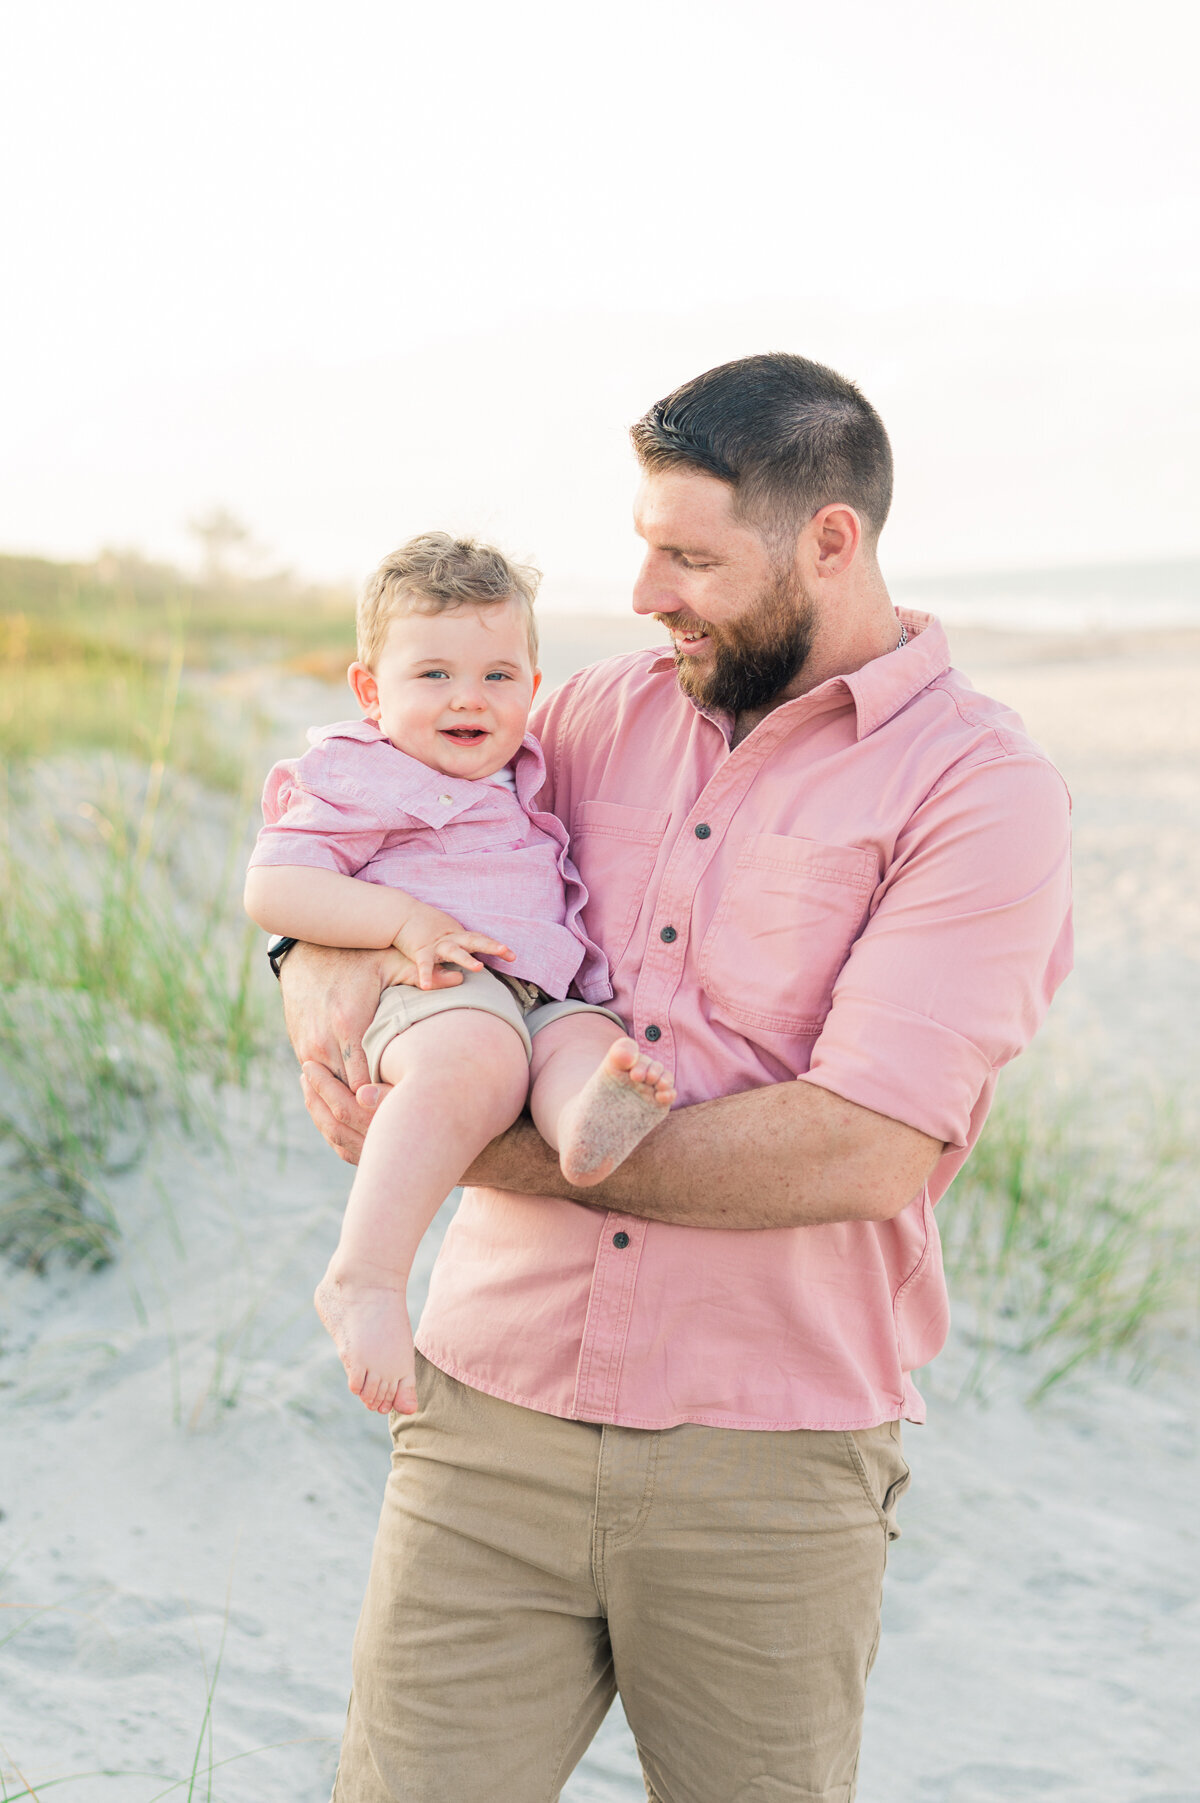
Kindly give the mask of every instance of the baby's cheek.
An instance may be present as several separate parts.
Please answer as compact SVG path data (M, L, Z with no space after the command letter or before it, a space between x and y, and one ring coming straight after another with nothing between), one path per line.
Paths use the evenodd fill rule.
M514 754L520 746L528 728L529 709L522 708L509 711L503 719L497 720L498 734L504 741L506 749L506 762Z
M380 720L381 729L396 748L425 761L429 745L435 742L431 708L420 709L414 706L396 706L383 711Z

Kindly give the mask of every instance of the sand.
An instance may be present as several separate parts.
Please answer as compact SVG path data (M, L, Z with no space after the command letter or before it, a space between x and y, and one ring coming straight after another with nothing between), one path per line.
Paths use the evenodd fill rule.
M126 1235L119 1260L102 1272L9 1273L0 1366L0 1763L9 1796L90 1771L47 1793L81 1803L142 1803L169 1794L202 1797L237 1803L316 1803L328 1795L347 1690L351 1641L388 1456L386 1426L354 1402L308 1303L339 1221L347 1172L310 1132L283 1053L250 1091L220 1098L221 1146L167 1136L114 1189ZM1016 1376L986 1404L957 1395L962 1346L955 1340L925 1380L931 1422L906 1436L915 1476L889 1570L883 1646L871 1685L860 1790L864 1803L1200 1803L1200 1724L1193 1706L1198 1653L1195 1351L1135 1386L1120 1372L1091 1373L1031 1411ZM1142 1085L1178 1092L1195 1062L1200 958L1200 635L1078 641L963 632L955 654L979 686L1010 699L1065 769L1076 796L1080 960L1047 1032L1046 1053L1092 1071L1098 1095ZM614 1803L643 1796L630 1735L616 1709L565 1792L571 1803ZM314 718L325 695L292 691L280 717ZM587 655L578 627L561 657Z

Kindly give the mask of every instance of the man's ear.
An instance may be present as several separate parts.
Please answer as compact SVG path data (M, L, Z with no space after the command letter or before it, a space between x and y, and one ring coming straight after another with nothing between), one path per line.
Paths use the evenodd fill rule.
M542 682L542 674L541 670L535 668L533 672L533 682L532 695L535 696Z
M356 661L349 666L347 674L349 684L364 715L373 720L378 721L380 717L380 707L377 682L374 674L363 664Z
M820 577L840 575L851 565L863 541L863 527L859 514L848 505L835 503L819 510L810 523L809 529L815 554L815 573Z

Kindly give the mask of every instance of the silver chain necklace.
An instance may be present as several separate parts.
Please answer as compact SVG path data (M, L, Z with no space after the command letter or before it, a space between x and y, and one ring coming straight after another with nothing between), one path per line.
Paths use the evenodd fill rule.
M907 644L908 640L908 635L906 626L902 623L901 634L895 649L899 650Z

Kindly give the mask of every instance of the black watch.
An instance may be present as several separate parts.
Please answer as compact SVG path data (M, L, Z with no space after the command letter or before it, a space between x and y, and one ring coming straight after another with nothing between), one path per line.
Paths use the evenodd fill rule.
M280 968L284 958L299 941L294 937L279 935L269 938L267 946L267 956L273 973L278 980L280 974Z

